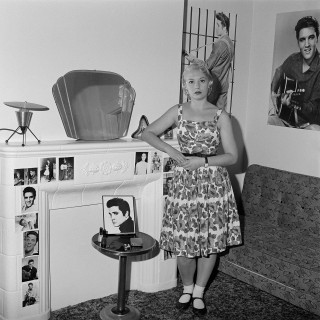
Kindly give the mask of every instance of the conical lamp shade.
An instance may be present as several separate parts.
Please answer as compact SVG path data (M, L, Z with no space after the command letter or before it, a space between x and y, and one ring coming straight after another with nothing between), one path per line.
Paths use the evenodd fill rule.
M20 111L16 111L16 115L19 126L24 127L29 127L30 125L31 120L33 113L27 110L18 110Z

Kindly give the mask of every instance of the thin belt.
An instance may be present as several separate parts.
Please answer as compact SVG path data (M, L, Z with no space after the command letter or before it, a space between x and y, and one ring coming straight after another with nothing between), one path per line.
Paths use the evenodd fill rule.
M199 152L200 153L190 153L192 154L186 153L181 153L185 156L190 157L195 157L193 156L198 157L209 157L217 155L215 154L203 154Z

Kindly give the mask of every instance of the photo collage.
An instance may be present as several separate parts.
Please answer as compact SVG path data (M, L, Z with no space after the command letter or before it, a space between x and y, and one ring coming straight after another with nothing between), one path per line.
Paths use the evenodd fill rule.
M69 157L57 158L52 157L48 158L40 158L38 167L24 168L18 168L14 169L13 178L13 184L19 189L20 199L19 209L15 216L15 233L22 233L22 239L23 253L21 273L22 289L22 307L34 305L39 303L39 275L41 271L39 268L39 249L40 245L39 240L39 235L41 231L39 227L39 217L42 215L39 209L38 188L39 184L70 180L74 180L74 157Z

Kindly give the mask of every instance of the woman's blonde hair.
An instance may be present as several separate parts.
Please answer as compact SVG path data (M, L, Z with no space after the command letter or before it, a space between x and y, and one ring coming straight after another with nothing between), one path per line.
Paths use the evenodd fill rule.
M212 76L210 72L207 68L203 63L193 63L185 67L185 69L182 75L182 87L186 94L188 95L187 89L186 88L185 73L197 70L202 71L207 78L209 82L208 89L208 95L211 93L213 85L213 80Z

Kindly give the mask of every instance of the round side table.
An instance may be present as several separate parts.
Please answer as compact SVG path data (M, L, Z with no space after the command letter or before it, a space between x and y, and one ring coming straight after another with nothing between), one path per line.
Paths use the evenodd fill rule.
M126 272L127 257L132 256L136 256L148 253L156 247L157 241L146 233L141 232L137 232L135 236L111 235L107 237L107 245L103 249L98 241L98 233L92 237L92 246L101 253L110 257L119 257L118 291L118 298L116 306L106 306L100 313L100 319L105 320L119 319L124 320L136 320L140 319L140 312L134 306L125 306L125 294ZM126 251L124 248L124 244L130 243L130 238L142 238L143 243L141 247L131 247L131 249Z

